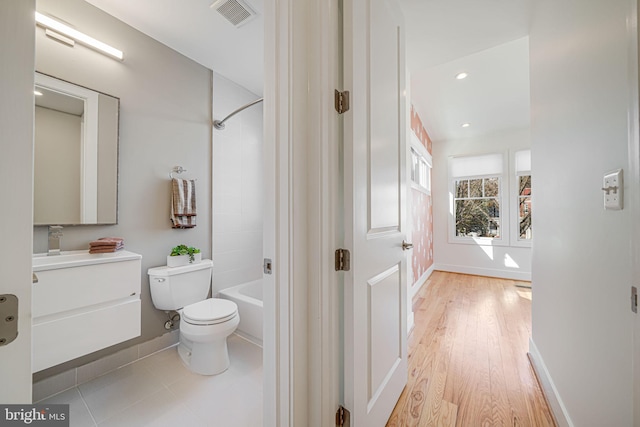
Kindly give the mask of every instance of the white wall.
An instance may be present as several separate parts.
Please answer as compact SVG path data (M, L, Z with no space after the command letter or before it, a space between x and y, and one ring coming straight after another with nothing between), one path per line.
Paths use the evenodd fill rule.
M213 170L213 253L214 261L213 292L242 283L262 278L264 195L265 191L263 171L263 103L249 107L226 121L224 130L214 130ZM234 110L260 97L214 72L213 93L214 119L221 120ZM273 189L267 193L274 194Z
M438 270L507 278L519 280L531 280L531 248L510 246L508 236L504 235L505 246L480 246L476 244L450 243L449 236L451 232L449 222L450 214L448 164L450 156L468 155L509 152L509 161L516 150L530 148L529 129L519 129L506 131L465 139L433 142L433 168L432 172L434 237L434 268ZM503 234L509 226L509 215L513 214L507 202L509 197L503 197L504 202L501 207L503 215ZM506 175L502 183L502 190L505 195L510 195L510 181Z
M603 206L602 175L612 169L623 168L629 178L627 110L634 94L628 73L636 60L629 61L629 44L636 36L636 30L627 34L627 22L633 22L632 2L625 0L591 1L548 0L533 2L533 17L530 37L532 124L532 162L535 170L533 227L535 235L532 254L533 260L532 350L537 350L537 363L548 370L548 379L556 386L559 409L564 406L565 416L574 426L632 426L632 315L629 305L631 278L631 221L637 221L639 216L628 208L621 211L604 211ZM625 202L629 207L634 194L627 192Z
M202 248L203 258L211 258L211 108L211 71L81 0L37 0L36 10L67 22L79 30L123 50L125 57L121 63L78 44L72 48L45 37L42 27L36 30L36 70L120 98L118 193L118 224L113 226L86 226L64 227L62 242L63 250L87 249L91 240L106 236L124 237L126 249L142 254L142 336L138 338L50 369L36 376L36 380L83 364L166 333L164 326L167 315L152 305L146 271L150 267L166 264L166 256L172 247L181 243ZM197 178L197 227L190 229L172 229L170 219L170 186L169 173L176 164L188 170L182 177ZM47 227L34 227L34 252L45 252L47 247Z

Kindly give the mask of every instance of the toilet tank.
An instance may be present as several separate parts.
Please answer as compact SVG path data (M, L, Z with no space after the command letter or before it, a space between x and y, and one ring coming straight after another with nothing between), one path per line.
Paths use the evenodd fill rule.
M165 266L150 268L148 271L151 295L154 306L158 309L163 310L177 310L182 308L187 305L206 299L210 290L212 270L213 264L212 260L205 259L200 262L178 267L169 267Z

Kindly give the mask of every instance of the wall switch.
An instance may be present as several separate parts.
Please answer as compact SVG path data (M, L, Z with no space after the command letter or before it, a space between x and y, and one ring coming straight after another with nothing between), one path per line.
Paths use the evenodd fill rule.
M623 210L623 172L621 168L604 175L602 191L604 192L604 208L607 210Z

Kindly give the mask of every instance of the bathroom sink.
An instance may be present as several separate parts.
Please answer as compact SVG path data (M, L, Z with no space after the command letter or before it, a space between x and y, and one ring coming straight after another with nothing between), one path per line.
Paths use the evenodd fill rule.
M91 254L85 249L80 251L63 251L60 255L34 254L32 260L33 271L35 272L75 267L98 264L117 262L140 259L142 257L138 254L122 250L113 253Z

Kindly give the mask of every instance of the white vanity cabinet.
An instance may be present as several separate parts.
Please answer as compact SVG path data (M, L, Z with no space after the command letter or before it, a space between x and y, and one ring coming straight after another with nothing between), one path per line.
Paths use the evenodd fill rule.
M32 304L32 371L36 372L139 336L141 332L141 255L121 250L114 253L102 254L90 254L86 251L73 251L54 256L34 255L33 270L39 281L33 285Z

